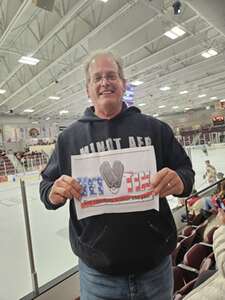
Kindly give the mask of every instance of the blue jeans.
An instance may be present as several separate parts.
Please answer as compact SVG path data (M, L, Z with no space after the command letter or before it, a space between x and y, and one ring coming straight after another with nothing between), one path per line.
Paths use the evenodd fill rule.
M89 267L80 260L79 262L80 278L80 286L81 300L171 300L173 291L173 275L172 270L171 257L166 257L157 268L141 274L131 274L124 276L114 276L101 273Z

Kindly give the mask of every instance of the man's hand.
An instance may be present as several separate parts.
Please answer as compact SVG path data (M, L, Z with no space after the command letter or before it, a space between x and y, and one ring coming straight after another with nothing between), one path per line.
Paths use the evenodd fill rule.
M75 179L71 177L66 175L63 175L55 181L52 187L49 195L49 199L51 203L56 205L60 204L64 204L67 200L75 197L75 198L80 200L82 187L81 186Z
M151 182L153 189L153 191L155 195L159 194L160 197L164 197L172 194L179 195L183 193L184 189L184 185L181 179L175 171L168 168L163 168L154 175L151 178Z

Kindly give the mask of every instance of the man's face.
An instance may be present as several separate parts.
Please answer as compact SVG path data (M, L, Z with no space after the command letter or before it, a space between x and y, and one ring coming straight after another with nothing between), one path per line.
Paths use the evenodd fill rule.
M125 80L121 79L118 72L118 67L116 63L110 56L104 55L100 55L91 61L89 69L89 75L90 79L87 85L87 92L89 97L92 101L95 109L96 114L101 116L103 112L104 113L110 113L116 112L121 109L122 98L125 88Z

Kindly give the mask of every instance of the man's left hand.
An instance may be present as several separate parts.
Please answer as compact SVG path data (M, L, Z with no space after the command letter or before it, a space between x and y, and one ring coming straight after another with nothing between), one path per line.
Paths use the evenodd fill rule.
M171 169L167 168L163 168L154 175L152 176L150 181L152 185L154 194L157 195L157 194L161 197L163 197L174 194L175 195L179 195L183 193L184 189L184 185L181 179L175 171Z

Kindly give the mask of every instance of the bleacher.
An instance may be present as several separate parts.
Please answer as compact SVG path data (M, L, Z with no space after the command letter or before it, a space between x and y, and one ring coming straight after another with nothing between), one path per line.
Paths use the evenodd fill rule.
M203 209L202 208L198 214L192 213L191 215L188 209L188 200L198 196L198 200L196 201L204 202L204 196L216 186L221 188L216 194L221 196L221 192L223 189L224 177L216 182L198 192L195 193L184 201L187 209L185 219L182 215L183 221L187 223L179 233L180 233L177 238L177 245L172 254L172 258L174 281L174 289L173 300L178 300L182 299L192 290L202 277L213 274L217 271L215 264L215 256L213 250L213 235L219 226L218 220L216 217L220 205L216 202L210 212ZM223 197L219 201L225 201Z
M3 176L15 174L16 170L14 166L4 151L3 150L0 154L0 176Z
M208 220L204 221L198 225L186 225L182 231L182 234L178 236L177 246L172 255L173 266L174 282L174 300L182 299L186 295L193 289L194 285L201 275L209 270L215 270L215 259L212 246L213 240L213 235L215 231L218 227L215 223L215 215Z

